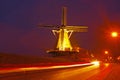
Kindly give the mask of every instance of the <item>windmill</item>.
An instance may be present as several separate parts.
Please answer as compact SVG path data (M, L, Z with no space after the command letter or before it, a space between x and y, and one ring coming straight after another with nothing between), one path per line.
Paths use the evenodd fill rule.
M67 20L66 15L66 9L67 11L66 7L63 7L62 12L62 16L61 25L60 26L56 25L57 26L49 25L38 25L41 27L47 27L52 28L52 31L55 36L58 36L57 44L55 49L46 51L49 53L51 53L55 55L62 55L60 54L64 55L66 53L78 53L79 51L78 50L74 50L71 44L70 39L71 36L73 32L87 32L87 28L89 27L85 26L68 26L67 23L66 18Z

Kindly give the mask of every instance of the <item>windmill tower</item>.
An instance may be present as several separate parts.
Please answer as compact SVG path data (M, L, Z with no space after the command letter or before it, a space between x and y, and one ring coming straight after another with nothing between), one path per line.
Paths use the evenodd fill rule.
M73 32L87 32L87 28L89 27L83 26L67 26L67 21L65 20L67 20L66 16L67 18L66 13L66 7L63 7L62 12L62 16L61 25L59 26L43 25L39 25L43 27L48 27L52 28L52 31L54 35L58 37L56 48L53 50L49 50L46 52L51 53L57 55L61 55L62 54L63 55L67 53L77 53L78 51L73 49L72 44L71 46L70 38Z

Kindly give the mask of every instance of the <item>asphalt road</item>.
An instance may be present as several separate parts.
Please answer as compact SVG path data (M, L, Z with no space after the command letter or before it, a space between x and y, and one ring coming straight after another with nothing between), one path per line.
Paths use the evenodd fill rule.
M43 70L27 71L17 72L13 73L5 74L0 75L0 80L120 80L120 64L115 63L111 63L111 64L106 63L101 65L96 65L81 67L70 68L54 69Z

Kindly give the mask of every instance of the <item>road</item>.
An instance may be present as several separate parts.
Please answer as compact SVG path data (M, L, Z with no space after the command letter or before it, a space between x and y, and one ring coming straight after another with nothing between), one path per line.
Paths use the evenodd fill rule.
M12 73L0 75L0 80L120 80L120 64L115 63L107 64L109 63L105 63L101 65L94 65L82 67L69 68L53 69L40 70L30 71L24 71Z

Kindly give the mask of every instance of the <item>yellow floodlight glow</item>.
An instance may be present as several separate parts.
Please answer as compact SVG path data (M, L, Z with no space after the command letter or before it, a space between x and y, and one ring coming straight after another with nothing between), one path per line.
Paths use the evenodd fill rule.
M59 31L59 35L57 47L60 51L71 50L72 50L72 47L69 39L69 35L67 34L70 32L66 29L60 29Z

